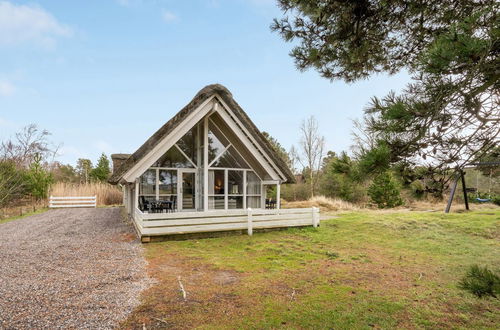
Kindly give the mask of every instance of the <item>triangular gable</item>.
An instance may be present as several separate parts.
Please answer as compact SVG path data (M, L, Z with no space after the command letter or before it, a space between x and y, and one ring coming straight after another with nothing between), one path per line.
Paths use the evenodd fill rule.
M156 132L134 153L117 168L113 172L109 182L115 184L125 181L132 182L136 173L141 173L155 162L158 157L172 147L177 141L181 137L206 115L217 108L219 113L231 125L233 130L238 130L240 135L259 151L258 157L266 161L265 167L272 170L279 175L281 182L295 182L295 178L288 167L242 109L235 101L229 91L223 85L215 84L205 87L182 109L171 119Z

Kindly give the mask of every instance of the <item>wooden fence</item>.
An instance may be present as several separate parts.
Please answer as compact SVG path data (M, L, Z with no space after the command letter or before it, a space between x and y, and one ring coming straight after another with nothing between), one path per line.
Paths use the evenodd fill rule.
M278 228L282 227L311 226L318 227L320 220L319 208L311 208L285 209L276 209L272 210L264 209L232 210L217 210L201 212L156 213L148 214L136 209L134 217L136 228L143 241L148 241L148 236L161 236L165 235L240 230L246 230L248 235L252 235L254 229Z
M67 208L90 207L97 207L97 196L89 196L67 197L58 197L50 196L49 201L49 208Z

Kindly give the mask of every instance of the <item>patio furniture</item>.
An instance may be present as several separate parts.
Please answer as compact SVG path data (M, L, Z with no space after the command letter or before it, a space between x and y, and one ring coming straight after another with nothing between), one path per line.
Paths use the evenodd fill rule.
M266 199L265 204L266 202L266 209L275 209L276 207L276 201L271 199Z

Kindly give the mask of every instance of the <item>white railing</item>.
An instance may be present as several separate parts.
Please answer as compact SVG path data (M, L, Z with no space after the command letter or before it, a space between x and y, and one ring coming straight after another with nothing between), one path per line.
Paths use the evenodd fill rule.
M254 229L259 229L304 226L309 226L318 227L320 220L319 208L311 208L289 209L276 209L272 210L264 209L230 210L214 210L203 212L152 213L143 213L136 207L134 217L136 227L141 237L148 236L152 236L220 231L241 230L246 230L248 235L252 235Z
M67 208L90 207L96 207L97 201L97 196L88 196L66 197L59 197L49 196L49 208Z

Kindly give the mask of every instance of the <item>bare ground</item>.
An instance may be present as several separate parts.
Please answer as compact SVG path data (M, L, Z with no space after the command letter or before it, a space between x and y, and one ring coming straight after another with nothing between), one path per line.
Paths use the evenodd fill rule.
M140 292L151 283L145 272L146 263L142 255L142 247L135 237L132 226L124 222L120 214L120 208L100 208L96 209L63 209L53 210L0 225L0 329L39 328L113 328L137 306Z

